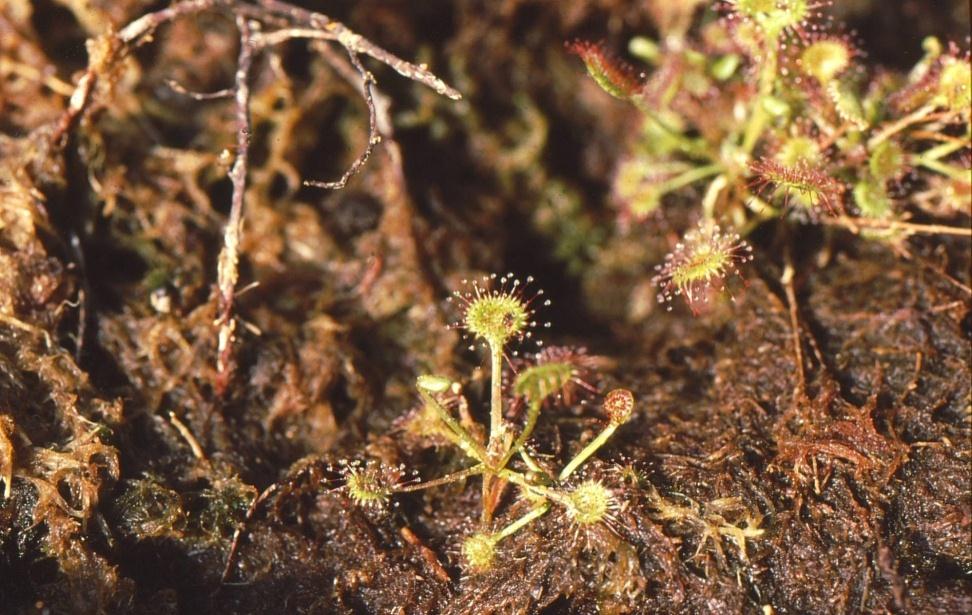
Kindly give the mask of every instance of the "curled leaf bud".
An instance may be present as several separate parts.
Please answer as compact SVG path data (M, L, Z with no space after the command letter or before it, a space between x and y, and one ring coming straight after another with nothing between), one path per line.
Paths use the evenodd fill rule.
M602 89L611 95L622 100L630 99L640 88L640 84L633 71L629 66L606 52L602 44L585 41L576 41L567 44L568 50L576 54L582 59L589 74Z
M628 421L631 417L635 402L633 393L626 389L615 389L608 393L604 400L602 407L613 425L620 425Z

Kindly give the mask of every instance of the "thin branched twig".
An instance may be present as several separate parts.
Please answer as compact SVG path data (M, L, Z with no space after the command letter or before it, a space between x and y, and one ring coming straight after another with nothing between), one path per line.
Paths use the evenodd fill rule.
M166 79L166 85L177 93L199 101L215 100L225 98L233 97L234 93L233 89L227 88L211 92L198 92L190 90L173 79Z
M220 586L225 585L231 574L236 555L241 541L245 534L249 525L261 504L282 487L282 483L273 483L253 499L243 519L238 523L231 540L223 570L220 579Z
M327 189L342 189L353 176L357 174L369 159L376 145L381 144L382 137L378 130L377 123L373 89L374 79L370 72L363 66L357 53L348 49L348 56L361 78L363 86L362 91L367 105L369 117L369 130L367 146L337 181L325 182L310 180L303 181L305 185Z
M423 84L431 88L437 93L453 100L460 100L462 95L428 70L426 66L410 63L381 48L349 29L341 23L333 20L322 14L303 9L278 0L261 0L260 4L278 15L289 19L294 23L310 29L312 38L324 38L337 41L349 51L365 54L386 65L405 77Z
M66 147L71 130L88 107L99 81L109 70L141 44L148 42L159 27L176 19L210 10L222 11L234 17L239 30L240 46L234 85L231 89L205 94L190 91L174 81L168 81L172 89L197 101L233 96L237 131L236 158L229 174L233 187L230 212L223 235L223 247L218 259L216 292L217 368L215 387L220 396L226 391L233 373L233 345L237 323L233 308L239 274L238 269L244 207L251 120L249 114L250 92L248 78L256 55L266 48L297 39L308 39L324 43L336 43L344 48L360 81L359 91L368 109L369 129L367 146L336 181L304 181L305 185L328 189L341 189L363 168L382 139L382 119L376 107L375 79L361 61L360 55L366 55L388 66L403 76L428 86L441 95L457 101L462 95L429 71L425 65L412 64L385 50L330 17L277 0L186 0L135 19L116 33L107 34L89 44L91 60L75 87L66 109L54 126L49 140L56 150Z

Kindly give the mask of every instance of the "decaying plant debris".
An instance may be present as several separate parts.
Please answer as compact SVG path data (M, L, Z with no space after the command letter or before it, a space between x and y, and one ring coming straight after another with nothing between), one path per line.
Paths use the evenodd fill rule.
M301 2L299 7L272 0L107 1L10 0L0 13L0 612L319 612L958 613L972 611L972 383L972 255L967 234L927 232L887 242L841 223L767 221L745 237L756 258L738 263L746 280L702 315L656 305L653 267L694 222L689 194L665 202L665 216L618 217L611 182L638 141L639 111L603 94L563 43L589 37L620 50L635 35L691 26L706 2ZM451 325L463 316L443 300L468 277L509 269L536 277L553 303L537 310L549 356L574 367L559 400L545 401L528 450L541 466L561 469L602 431L601 398L613 388L631 389L635 412L578 471L578 478L611 486L611 522L585 529L556 505L498 543L493 565L475 571L463 562L463 538L482 530L485 481L463 480L424 490L389 489L387 506L358 506L346 483L352 468L376 468L381 482L400 487L461 471L470 462L423 417L415 377L435 373L454 385L441 400L477 438L490 418L490 364ZM853 24L870 73L914 66L926 34L967 46L968 7L928 12L917 3L854 2L828 10ZM969 184L921 179L907 190L922 224L962 230L970 227ZM491 532L521 518L532 504L500 486L490 494ZM504 419L520 427L528 415L526 402L509 390ZM507 383L530 363L510 356ZM958 148L951 162L968 168L968 147Z

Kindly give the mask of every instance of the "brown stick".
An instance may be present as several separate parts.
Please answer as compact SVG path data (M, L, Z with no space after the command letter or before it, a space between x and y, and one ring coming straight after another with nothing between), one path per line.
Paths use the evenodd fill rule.
M363 86L363 95L367 106L369 117L369 128L368 141L366 147L337 181L324 182L313 180L305 180L304 185L328 189L343 189L349 180L361 170L372 154L376 145L380 144L382 139L377 127L376 114L373 89L374 85L374 78L361 63L358 54L348 49L348 56L361 78Z
M239 546L240 542L247 530L248 526L256 512L260 504L265 501L280 488L280 483L274 483L257 496L251 503L243 519L239 522L232 538L229 551L220 580L220 585L225 585L231 571Z
M431 73L424 65L412 64L377 46L349 29L341 23L333 20L325 15L300 8L278 0L261 0L260 5L296 23L310 25L316 33L315 38L323 38L320 33L326 33L350 51L365 54L390 67L404 77L421 83L431 88L437 93L453 100L461 100L462 94Z
M795 397L798 401L806 395L806 381L805 366L796 294L793 281L795 272L792 262L792 251L788 244L785 253L785 266L780 281L783 286L787 300L794 353L798 378L798 385Z
M424 544L422 540L407 526L403 526L400 530L400 534L406 542L416 548L437 579L444 583L450 583L451 579L439 560L435 552Z
M232 314L236 283L238 279L239 246L242 229L242 215L245 193L251 126L249 111L250 92L248 83L254 52L251 24L244 17L237 17L237 24L240 35L240 47L235 80L235 112L237 127L237 147L236 158L230 173L233 188L230 213L224 232L224 246L219 256L217 266L218 314L216 322L218 334L216 391L220 396L226 391L233 369L232 345L236 324Z
M972 228L933 224L921 224L902 221L843 216L832 217L824 217L823 220L826 224L845 227L858 234L860 228L868 228L894 230L899 230L911 234L945 234L972 237Z

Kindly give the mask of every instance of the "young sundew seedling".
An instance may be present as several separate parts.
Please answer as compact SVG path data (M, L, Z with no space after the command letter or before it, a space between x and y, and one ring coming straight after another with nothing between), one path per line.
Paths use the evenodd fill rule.
M923 44L925 55L907 75L862 66L863 52L826 12L829 2L813 0L712 0L685 7L691 19L657 20L658 39L636 35L627 47L631 55L644 61L644 67L628 68L600 44L572 43L568 47L581 57L591 78L612 96L625 100L641 112L642 124L632 135L612 174L612 198L619 208L617 223L625 236L647 221L664 217L669 206L698 203L694 218L706 226L727 220L744 236L772 219L782 219L781 232L803 223L840 227L865 239L899 243L915 233L972 236L972 231L948 215L968 211L972 180L969 169L972 97L972 72L968 53L929 37ZM655 278L663 303L681 294L692 308L736 273L735 265L752 257L728 229L707 235L688 226L679 246L662 263ZM928 214L946 219L917 223Z
M391 472L384 466L369 463L347 464L342 490L352 502L367 509L387 505L396 493L413 492L478 476L482 476L482 512L479 529L467 536L459 549L465 571L472 575L493 567L500 543L544 515L553 507L559 508L575 528L591 531L596 527L609 524L620 504L616 493L595 478L577 482L576 473L632 416L635 409L635 396L626 389L614 389L603 398L602 409L607 421L600 433L570 458L559 473L552 474L533 458L526 447L547 400L574 399L580 391L593 394L597 390L589 380L596 363L582 350L555 348L509 364L518 371L510 392L503 385L503 360L516 353L511 346L532 337L537 324L534 305L550 306L540 290L528 291L532 278L523 283L511 275L493 275L465 282L463 289L455 292L449 300L462 311L455 327L463 330L472 341L482 343L491 358L489 428L486 438L476 437L479 430L470 428L468 415L461 420L452 413L456 396L461 396L461 385L441 375L421 375L415 383L423 405L423 422L438 421L434 430L426 424L422 432L433 433L456 446L472 463L462 470L425 482L401 483L402 471ZM493 515L505 489L510 486L519 491L518 511L525 505L528 511L497 530ZM504 420L505 411L513 401L526 409L526 416L520 429Z

